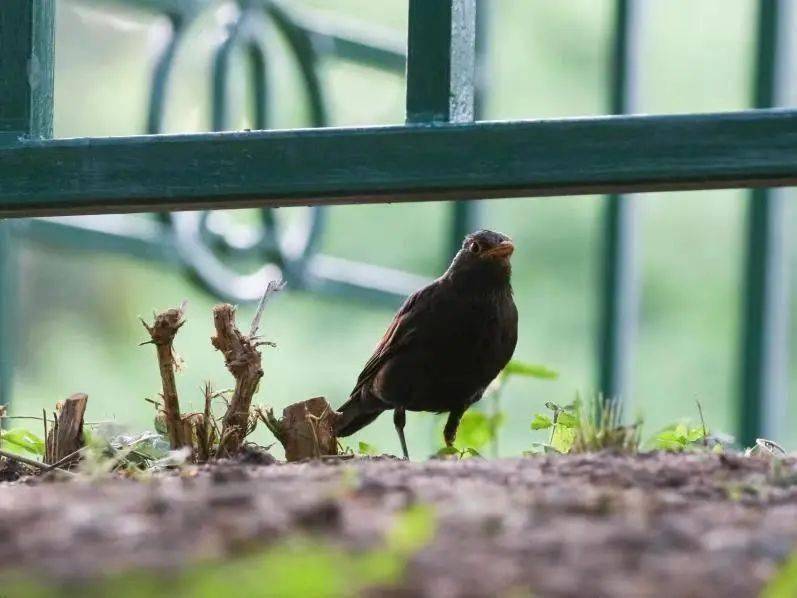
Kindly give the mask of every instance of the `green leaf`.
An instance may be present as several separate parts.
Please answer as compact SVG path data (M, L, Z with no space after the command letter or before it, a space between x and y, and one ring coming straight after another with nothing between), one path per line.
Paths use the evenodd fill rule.
M546 415L537 413L531 423L531 430L538 430L547 429L554 425L552 419Z
M654 438L654 446L660 450L675 451L679 451L684 449L686 445L686 439L682 436L674 429L665 429L658 433Z
M514 375L525 377L532 377L542 379L554 379L558 378L558 372L550 369L542 365L530 364L514 360L510 360L503 370L502 375L506 377Z
M695 442L700 441L704 438L704 434L702 428L693 428L688 431L687 438L688 442Z
M377 448L370 444L363 441L359 441L358 446L358 454L366 456L375 456L379 454Z
M2 442L35 455L44 456L45 450L45 443L40 437L25 429L19 428L6 431L0 429L0 438Z
M704 435L702 427L689 427L686 423L680 422L666 427L657 433L650 441L654 447L661 450L674 451L681 451L686 450L690 445L703 441Z
M552 437L551 444L556 450L562 453L568 453L572 447L575 437L575 430L558 424L555 425Z
M563 426L567 428L574 428L578 426L578 421L576 417L571 413L563 411L558 413L556 421L557 425Z
M465 449L462 453L462 456L465 457L482 458L482 455L475 449L470 447Z
M491 442L494 438L498 429L503 422L504 418L503 413L498 413L491 416L479 411L468 411L463 417L460 423L457 433L457 445L462 446L471 447L477 450L481 449Z
M679 435L675 430L664 430L659 433L655 438L659 441L678 442L680 443L683 440L683 436Z

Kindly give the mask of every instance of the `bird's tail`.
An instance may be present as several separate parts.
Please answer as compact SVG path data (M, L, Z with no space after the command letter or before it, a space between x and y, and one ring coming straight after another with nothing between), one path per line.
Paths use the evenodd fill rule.
M359 392L352 395L338 410L340 415L335 424L335 432L338 437L345 437L353 434L375 420L387 407L384 403L374 396L364 390L360 390Z

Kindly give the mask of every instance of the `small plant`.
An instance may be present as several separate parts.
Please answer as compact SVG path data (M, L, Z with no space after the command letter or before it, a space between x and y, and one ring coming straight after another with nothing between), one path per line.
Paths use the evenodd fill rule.
M575 429L574 443L571 452L579 453L603 450L611 450L624 453L637 453L640 444L641 418L637 419L632 425L622 425L622 409L619 401L612 399L603 399L598 397L585 404L578 403L582 407L577 410L579 416L579 424Z
M686 423L682 422L669 425L655 434L648 444L652 446L652 448L667 451L680 452L694 448L704 447L707 439L706 433L703 427L692 427Z
M483 456L475 449L470 447L463 449L459 449L453 446L447 446L438 450L431 458L438 459L455 458L457 459L476 458L480 458Z
M705 420L700 402L696 401L698 411L700 419L700 426L693 426L688 422L680 422L672 424L659 431L646 443L649 448L667 451L678 452L690 450L710 450L719 454L724 452L725 446L734 444L734 438L723 433L711 434Z
M537 413L531 423L531 430L551 429L549 443L537 443L532 453L546 452L565 453L580 453L610 450L625 453L635 453L639 449L641 423L640 419L630 425L623 425L621 405L615 400L607 400L597 397L585 402L579 397L572 403L563 407L550 401L545 406L552 411L552 415Z
M379 454L379 450L374 446L368 443L363 441L359 441L358 446L358 454L362 456L376 456Z
M484 402L490 405L489 413L482 410L470 410L465 413L458 427L456 447L444 447L438 450L433 456L438 458L451 457L467 458L472 457L481 457L484 449L490 445L493 458L498 456L499 431L505 421L505 415L501 410L501 397L507 381L514 376L535 378L551 380L558 378L558 373L542 365L529 364L515 360L511 360L495 380L491 383L486 392Z
M543 452L566 453L571 450L575 434L574 430L578 422L574 414L576 407L575 402L565 406L561 406L552 402L546 402L545 406L552 412L551 416L537 413L531 423L531 430L541 430L550 429L551 431L548 443L535 443L536 452Z
M464 443L477 450L483 449L487 442L479 446L478 439L488 436L493 457L497 457L499 450L499 438L498 431L506 419L501 409L501 397L507 382L513 377L521 377L554 380L558 378L558 372L542 365L527 363L512 359L505 367L496 379L491 383L486 392L486 396L489 400L491 407L489 416L481 412L482 418L467 422L468 417L477 412L470 412L466 413L460 425L458 436L462 435L463 427L471 426L478 442L473 443L473 439ZM485 426L489 426L489 430L483 430Z

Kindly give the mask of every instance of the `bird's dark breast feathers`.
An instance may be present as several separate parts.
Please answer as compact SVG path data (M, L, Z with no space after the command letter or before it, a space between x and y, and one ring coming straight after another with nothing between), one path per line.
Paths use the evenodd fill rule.
M512 356L517 339L517 312L510 289L507 285L506 290L480 295L447 293L439 295L421 319L415 323L408 345L386 362L375 375L372 385L373 392L390 407L403 407L408 410L442 412L464 407L479 399L487 386L503 368Z

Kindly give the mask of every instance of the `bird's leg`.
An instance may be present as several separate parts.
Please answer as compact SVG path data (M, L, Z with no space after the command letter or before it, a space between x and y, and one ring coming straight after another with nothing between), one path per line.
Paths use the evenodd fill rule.
M394 410L394 424L399 437L404 459L409 461L409 457L404 432L404 428L406 421L405 409L396 407Z
M464 409L457 409L450 412L444 430L444 440L447 447L453 447L458 427L462 416L464 412Z

